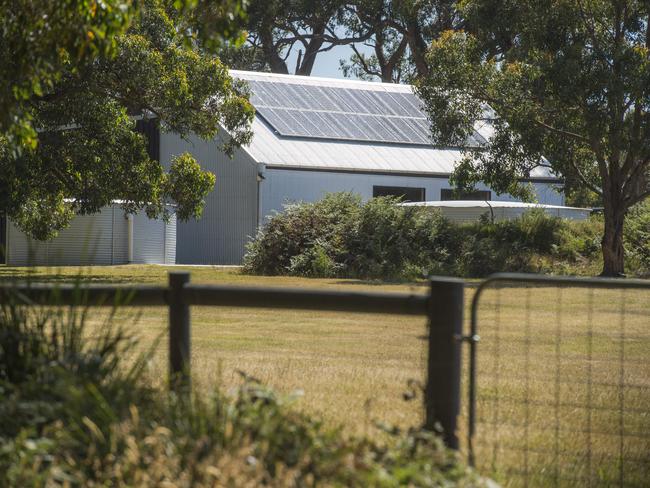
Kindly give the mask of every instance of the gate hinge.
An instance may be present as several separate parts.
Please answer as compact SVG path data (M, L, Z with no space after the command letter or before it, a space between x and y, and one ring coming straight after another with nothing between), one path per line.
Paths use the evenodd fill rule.
M456 334L454 337L456 341L463 342L473 343L477 343L480 341L480 337L478 334L472 335L464 335Z

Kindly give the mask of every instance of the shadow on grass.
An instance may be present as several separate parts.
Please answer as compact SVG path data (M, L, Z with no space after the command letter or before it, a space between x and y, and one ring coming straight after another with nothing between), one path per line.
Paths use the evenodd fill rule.
M133 275L125 276L105 274L93 274L86 271L78 273L72 274L57 273L53 271L48 273L43 273L27 268L19 270L15 268L4 268L0 267L0 282L21 281L25 281L43 283L85 283L112 284L135 283L144 283L151 282L151 277L143 275L141 276Z
M352 279L345 280L341 280L333 282L333 284L340 285L346 285L373 286L398 285L408 285L416 287L421 286L427 286L427 282L425 280L419 281L393 280L374 280Z
M345 281L341 280L332 283L339 285L349 285L372 286L399 285L407 285L413 287L428 287L429 285L428 280L424 279L416 281L385 280L372 280L350 279ZM466 288L476 288L484 279L465 279L461 278L464 282ZM442 276L439 278L456 278L454 277Z

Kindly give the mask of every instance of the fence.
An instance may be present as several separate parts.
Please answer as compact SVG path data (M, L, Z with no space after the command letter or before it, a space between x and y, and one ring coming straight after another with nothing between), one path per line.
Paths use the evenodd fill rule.
M429 317L427 376L424 399L426 428L443 427L447 445L458 449L457 418L460 409L461 345L469 342L467 420L469 460L479 471L509 485L590 485L647 486L650 475L650 362L647 355L650 350L650 282L630 280L580 279L506 274L493 276L480 284L473 297L469 335L463 336L464 285L459 279L430 279L429 295L415 295L195 285L189 282L189 273L170 273L168 287L88 285L80 289L69 285L56 286L57 303L111 305L116 301L134 306L168 306L170 386L181 392L190 387L190 307L194 305L255 307L416 315ZM0 302L9 293L21 293L26 300L45 302L51 297L54 285L0 285Z
M482 474L490 475L509 486L650 486L650 300L650 282L637 280L583 279L504 274L491 277L480 285L473 298L470 334L480 332L481 342L470 346L468 421L470 458Z
M388 293L372 293L273 288L240 287L191 284L189 272L171 272L169 276L169 287L90 285L86 286L33 284L23 285L0 285L0 301L6 300L9 294L18 294L26 301L30 300L47 304L56 289L56 304L69 305L82 303L86 305L110 306L117 302L131 306L169 306L169 358L170 388L182 393L190 388L191 329L190 306L229 306L392 314L417 315L429 317L427 376L424 398L425 416L424 427L430 430L442 427L446 444L456 450L459 446L457 431L457 419L460 408L461 348L464 301L464 282L449 278L430 279L428 295Z

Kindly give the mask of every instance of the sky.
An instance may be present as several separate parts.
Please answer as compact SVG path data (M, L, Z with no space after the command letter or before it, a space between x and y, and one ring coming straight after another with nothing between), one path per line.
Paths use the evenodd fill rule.
M334 78L344 78L343 73L340 69L339 59L344 59L348 60L352 53L350 46L337 46L329 51L318 53L314 67L311 74L312 76ZM294 49L288 58L287 63L290 73L294 73L298 50ZM357 43L357 48L362 52L369 55L373 49Z

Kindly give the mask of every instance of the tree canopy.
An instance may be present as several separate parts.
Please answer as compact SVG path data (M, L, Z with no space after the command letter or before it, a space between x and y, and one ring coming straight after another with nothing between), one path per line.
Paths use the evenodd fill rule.
M281 1L277 0L252 0L248 6L247 44L240 48L227 50L224 55L238 68L304 75L310 75L318 55L339 46L349 46L352 52L350 60L341 60L341 68L346 76L370 79L377 77L384 82L398 82L410 79L413 74L424 74L426 70L425 52L428 44L444 30L458 28L463 24L453 0L404 0L397 2L389 0L324 1L304 0ZM288 58L294 50L299 50L295 66L288 66ZM372 54L366 54L360 45L372 48Z
M344 17L342 23L349 33L361 38L369 37L363 43L372 50L372 55L366 55L353 44L353 53L348 62L342 61L341 65L345 74L363 78L377 77L384 82L393 82L410 81L416 76L424 76L427 72L426 50L429 44L443 32L450 29L459 29L464 25L454 0L405 0L398 2L390 0L358 0L347 5L348 15Z
M546 164L559 176L570 175L601 196L604 205L605 231L603 240L604 274L616 275L624 272L622 230L625 215L629 208L650 195L650 6L647 1L627 0L532 0L524 1L466 0L461 3L461 11L472 34L449 31L433 42L427 54L428 73L418 81L417 90L424 101L431 120L433 137L443 144L462 141L477 123L489 119L495 130L486 147L468 152L454 174L455 180L460 187L470 187L483 180L496 191L524 195L519 179L528 177L535 167Z
M200 166L188 153L174 158L168 172L147 153L145 136L134 131L136 119L144 119L183 136L193 133L211 139L223 126L229 135L224 145L226 152L251 139L250 124L254 112L243 89L230 78L226 66L200 46L199 41L210 36L211 28L199 28L208 19L222 19L224 25L235 25L239 9L227 10L226 6L238 4L229 0L215 3L222 7L195 16L184 2L177 2L182 8L161 0L147 0L135 10L130 6L105 1L102 8L118 9L125 14L102 31L103 43L79 48L92 50L92 55L72 56L71 46L60 46L61 58L41 72L35 71L24 79L37 80L37 84L20 84L17 80L2 81L13 87L28 86L13 100L4 98L3 103L33 129L34 141L22 139L18 145L12 135L16 120L5 121L0 132L0 207L23 230L40 239L53 237L76 214L92 213L118 199L129 213L144 208L150 217L167 217L170 203L180 220L201 215L204 198L214 185L214 175L201 170ZM2 47L2 62L10 63L13 55L11 45ZM56 37L54 33L42 41L48 46L56 45ZM15 24L32 21L18 16ZM74 10L76 2L60 6ZM14 42L21 41L16 30ZM105 21L93 18L99 26Z

